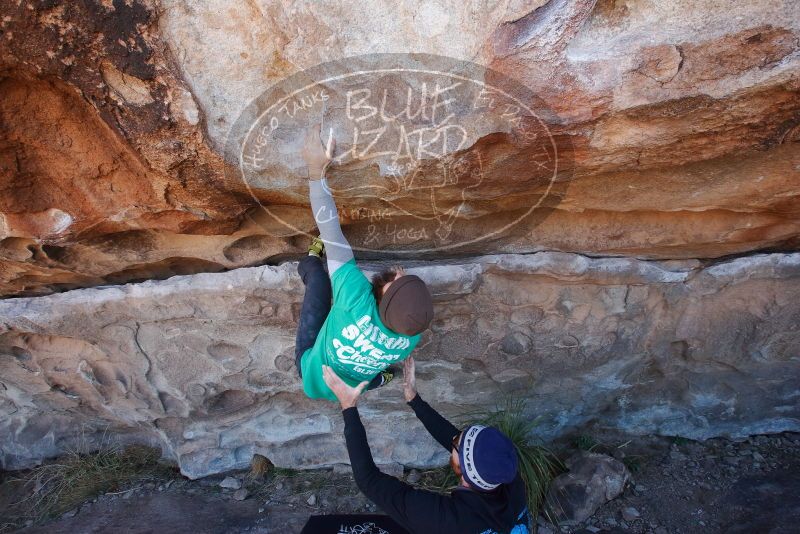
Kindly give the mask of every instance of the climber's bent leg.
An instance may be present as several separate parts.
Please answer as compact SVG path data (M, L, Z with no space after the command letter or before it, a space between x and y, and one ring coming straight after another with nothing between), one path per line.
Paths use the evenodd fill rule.
M322 260L318 256L310 255L303 258L299 263L298 272L306 288L299 319L296 337L295 355L298 374L302 377L301 366L301 358L306 351L313 346L320 331L331 309L332 290L329 277L323 266Z

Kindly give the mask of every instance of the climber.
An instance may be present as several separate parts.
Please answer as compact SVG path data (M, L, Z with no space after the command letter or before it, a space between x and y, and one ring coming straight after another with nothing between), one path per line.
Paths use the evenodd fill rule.
M329 133L326 149L320 138L320 126L316 125L307 132L303 154L308 167L311 206L322 239L313 240L307 256L299 262L298 271L306 287L298 325L295 350L296 365L302 379L304 391L310 398L335 399L322 377L323 364L329 367L351 387L367 380L371 389L387 384L394 376L388 365L404 360L412 351L433 319L432 299L426 285L418 276L405 274L402 269L392 269L376 274L371 283L356 265L353 252L342 232L335 203L324 174L333 156L335 142ZM324 253L327 261L328 273L324 270L321 257Z
M447 495L417 489L378 470L373 460L356 405L359 396L367 384L363 382L354 388L343 381L327 366L324 370L325 381L340 403L345 424L344 431L347 448L356 484L363 493L395 521L412 533L496 534L500 533L527 534L530 520L527 505L527 493L518 468L518 460L513 443L496 428L472 425L460 431L421 399L416 390L414 358L410 356L404 363L404 398L431 435L450 453L450 464L460 481L460 486Z

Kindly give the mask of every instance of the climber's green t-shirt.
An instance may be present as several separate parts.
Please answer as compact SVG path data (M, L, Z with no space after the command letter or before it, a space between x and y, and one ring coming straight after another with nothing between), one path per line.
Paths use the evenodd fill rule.
M363 381L369 381L391 364L405 359L412 351L422 335L407 336L391 331L381 322L377 305L372 292L372 285L352 259L335 271L331 278L333 297L333 305L313 347L304 352L301 363L304 391L310 398L323 398L336 401L335 397L322 378L322 364L328 365L349 385L356 386Z

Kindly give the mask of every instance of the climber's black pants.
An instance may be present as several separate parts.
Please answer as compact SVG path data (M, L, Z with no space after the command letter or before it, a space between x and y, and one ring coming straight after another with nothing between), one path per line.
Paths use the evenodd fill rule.
M302 378L301 365L301 359L304 352L313 346L320 331L331 309L332 291L330 279L322 264L322 260L318 256L308 255L298 263L298 272L306 288L298 323L295 350L296 365L298 373Z
M301 362L303 354L314 345L331 308L332 298L332 289L330 279L323 266L322 260L318 256L309 255L298 262L298 272L306 288L298 323L295 348L295 361L298 374L302 379ZM380 386L382 376L376 375L366 389L370 390Z

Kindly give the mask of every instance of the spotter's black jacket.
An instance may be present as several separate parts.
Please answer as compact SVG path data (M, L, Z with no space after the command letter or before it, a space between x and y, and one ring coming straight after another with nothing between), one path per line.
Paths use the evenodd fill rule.
M511 483L502 485L491 492L481 492L463 487L456 488L448 496L415 488L378 470L373 460L368 444L365 430L356 407L343 410L345 426L344 433L356 484L365 496L375 503L378 507L413 534L506 534L527 534L530 519L526 505L526 492L524 483L519 474ZM451 452L453 439L460 431L417 395L408 403L428 431L442 446Z

